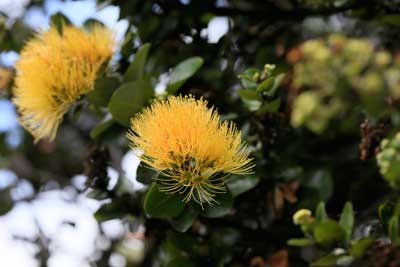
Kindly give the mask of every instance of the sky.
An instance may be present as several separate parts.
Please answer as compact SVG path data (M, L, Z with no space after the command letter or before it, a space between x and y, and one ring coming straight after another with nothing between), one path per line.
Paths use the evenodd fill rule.
M119 220L113 220L103 223L99 226L93 215L102 203L77 193L71 188L66 187L62 189L46 191L41 193L31 202L19 201L10 212L0 218L0 243L1 261L4 266L11 267L36 267L40 265L35 259L35 255L40 249L28 240L34 240L38 238L40 233L48 239L42 242L48 243L51 255L47 263L49 267L89 267L88 260L94 259L99 256L96 249L107 248L109 238L118 238L126 234L127 230ZM36 30L46 30L49 26L49 17L60 11L70 19L74 25L80 26L89 18L98 19L116 32L117 46L123 39L124 35L128 28L128 21L119 19L119 7L109 6L97 11L95 0L72 1L46 0L43 9L36 7L31 8L24 13L29 0L0 0L0 11L8 15L11 22L24 14L24 23ZM22 141L23 133L17 122L17 117L14 106L8 100L0 99L0 132L6 133L8 145L15 148ZM14 173L4 169L0 169L0 189L18 181L18 184L11 194L16 199L23 199L33 194L33 189L30 184L22 179L18 180ZM216 43L228 31L229 25L228 17L216 17L210 21L208 27L204 31L210 43ZM136 181L136 169L140 161L131 150L123 157L121 166L126 175L132 182L135 190L143 190L145 186ZM0 61L7 66L12 66L18 59L18 54L14 52L0 53ZM114 254L110 261L110 267L123 267L126 261L120 256ZM83 187L86 177L82 175L72 176L72 183L77 187ZM143 243L137 240L129 245L139 250L143 250ZM109 167L109 176L116 181L118 173ZM166 84L168 75L164 74L160 79L160 84ZM186 0L182 2L187 4L190 0ZM105 235L101 234L100 227Z

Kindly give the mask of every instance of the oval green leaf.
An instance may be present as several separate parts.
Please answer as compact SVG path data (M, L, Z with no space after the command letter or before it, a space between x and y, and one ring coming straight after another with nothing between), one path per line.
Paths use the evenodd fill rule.
M144 209L147 214L151 217L156 218L172 218L177 216L181 214L185 207L182 199L177 195L172 194L168 194L161 192L156 184L153 184L148 191L145 198L144 205Z
M227 187L232 194L234 198L235 197L253 188L259 183L259 179L256 175L252 174L248 175L231 175L231 176L226 183Z
M217 195L216 198L217 203L216 203L211 206L209 206L205 207L201 214L203 217L214 218L225 216L231 212L234 202L233 196L232 195L230 191L225 192L227 193L222 193Z
M192 57L178 64L172 71L170 75L170 79L167 86L167 92L171 94L174 94L185 82L188 79L195 74L202 65L203 65L204 61L202 58L198 57Z
M147 59L151 44L147 43L140 47L135 55L134 59L131 63L124 75L124 79L126 82L131 81L142 79L143 79L144 69Z
M130 124L130 118L132 117L144 107L152 97L154 95L154 91L149 81L143 80L136 80L138 81L129 82L124 84L115 91L112 96L108 106L110 112L115 120L122 125L128 127Z

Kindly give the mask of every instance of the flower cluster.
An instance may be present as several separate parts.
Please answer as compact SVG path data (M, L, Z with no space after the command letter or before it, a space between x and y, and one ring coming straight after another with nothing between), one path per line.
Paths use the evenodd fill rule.
M400 59L393 57L388 51L375 49L372 43L365 39L347 38L341 35L334 34L325 39L317 39L308 41L288 54L288 58L294 65L293 83L294 87L300 89L301 93L294 99L291 122L294 127L305 126L315 133L321 133L327 128L332 120L350 117L354 106L360 106L370 115L378 117L384 112L387 106L386 102L389 98L396 101L400 99Z
M50 141L54 139L63 116L80 97L94 88L94 81L101 71L108 63L112 56L114 42L112 34L109 30L100 26L94 26L90 32L71 26L64 26L61 34L53 25L49 31L38 34L26 44L21 53L20 59L16 65L16 75L13 101L16 105L21 116L20 122L34 137L36 142L44 138Z
M253 167L249 154L241 139L241 134L232 122L221 122L216 110L207 108L207 102L201 99L197 100L190 96L184 97L170 97L166 100L154 102L151 106L131 120L131 131L128 135L132 148L143 152L140 157L143 162L152 168L161 172L157 180L161 191L174 194L183 194L185 202L193 200L201 204L212 204L215 200L215 194L225 191L225 181L228 174L246 174L251 172Z
M381 145L381 151L377 155L377 161L380 171L384 178L388 181L390 185L396 188L400 187L400 133L398 133L391 139L386 139L382 140Z

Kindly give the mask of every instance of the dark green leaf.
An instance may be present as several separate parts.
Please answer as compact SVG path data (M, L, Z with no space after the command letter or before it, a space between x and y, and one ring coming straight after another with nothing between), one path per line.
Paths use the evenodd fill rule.
M156 178L159 174L159 172L150 168L150 167L141 163L138 167L137 169L136 180L144 184L148 185L154 182L154 178Z
M248 175L231 175L231 177L227 180L226 184L230 192L232 193L233 197L235 197L253 188L259 183L259 179L256 175L252 174Z
M108 193L98 189L94 189L96 190L91 191L88 193L87 193L86 197L95 199L100 200L104 200L110 197Z
M192 57L178 64L172 71L170 75L170 79L167 86L167 92L171 94L172 94L176 93L179 88L185 83L185 81L195 74L202 65L203 65L204 61L202 58L198 57Z
M320 202L317 206L316 211L316 221L318 222L322 222L328 219L328 215L327 215L325 207L325 203L324 202Z
M110 202L112 203L105 204L102 206L101 206L99 210L98 209L94 215L97 221L101 222L117 218L120 218L124 216L126 211L120 209L119 204L121 203L115 202Z
M124 79L126 82L131 81L142 79L143 79L144 69L144 67L146 63L151 44L147 43L143 45L139 48L139 49L135 55L134 59L128 68L124 75Z
M104 26L104 22L103 24L101 21L91 18L89 19L88 19L84 22L83 26L88 29L92 29L93 27L97 25L100 26Z
M351 237L353 229L354 223L354 213L352 204L350 202L346 202L346 203L341 214L339 223L340 225L343 229L345 234L344 236L344 240L343 241L346 246L349 244Z
M119 87L120 83L117 78L113 78L102 77L98 79L95 82L94 90L86 94L87 99L93 104L100 107L107 106L112 95L115 90Z
M133 35L132 31L128 31L126 35L125 34L125 38L121 45L121 55L124 57L129 57L129 55L133 54L133 45L134 33Z
M279 98L278 98L274 100L269 102L265 102L259 109L258 112L260 113L273 112L277 112L279 109L281 103L281 99Z
M173 228L177 231L182 232L186 232L193 224L199 214L200 210L196 208L191 206L187 206L180 216L171 220L170 222Z
M262 104L262 99L260 95L255 91L249 89L245 89L243 90L239 90L238 93L242 100L246 106L250 111L254 111L260 108Z
M394 244L399 245L400 238L399 235L399 217L397 216L393 216L389 221L388 229L388 233L391 240Z
M359 240L351 246L350 251L350 253L353 257L358 258L362 258L364 255L367 249L372 245L375 240L375 238L373 237L368 237Z
M51 16L50 19L51 24L55 26L58 32L61 34L63 33L63 29L64 25L68 25L71 24L70 20L62 13L61 12L57 12L57 13Z
M318 169L314 171L308 174L307 173L303 184L305 187L309 187L317 189L319 194L319 200L322 201L326 201L329 199L333 192L333 182L331 174L328 170L322 169Z
M185 258L176 258L169 262L166 267L193 267L194 265L191 261Z
M309 246L314 245L314 241L310 239L304 238L292 238L287 241L287 244L291 246L300 246L298 247Z
M159 191L157 184L153 184L148 191L145 198L144 205L144 209L147 214L151 217L156 218L172 218L178 216L184 210L185 206L182 199L178 195L174 194L167 194L163 192Z
M7 188L7 189L0 191L0 215L4 215L5 214L12 209L13 205L13 201L11 196L10 193L10 188Z
M205 207L203 211L201 213L202 216L211 218L215 218L224 216L230 213L232 209L234 201L231 192L227 191L226 193L223 193L216 195L216 201L219 203L213 204L215 205Z
M112 126L115 122L113 119L109 119L99 123L96 127L91 130L90 135L92 139L95 139L101 136L106 130Z
M381 223L384 225L384 229L387 230L389 224L389 220L391 219L394 214L395 210L395 205L392 203L388 202L388 203L381 204L378 209L378 212Z
M122 125L128 127L130 124L130 118L134 116L138 112L146 105L153 95L154 93L153 89L149 82L144 80L139 80L131 82L125 83L114 92L108 105L110 111L116 121Z

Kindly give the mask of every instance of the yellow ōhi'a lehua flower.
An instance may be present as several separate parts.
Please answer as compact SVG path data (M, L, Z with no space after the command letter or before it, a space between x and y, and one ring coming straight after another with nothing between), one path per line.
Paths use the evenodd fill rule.
M210 204L215 203L215 194L225 191L225 179L230 174L247 174L252 172L253 165L245 144L241 141L241 134L232 122L221 122L218 114L213 108L207 109L207 102L201 99L197 100L190 96L170 97L166 100L158 100L140 114L131 119L131 130L127 136L131 143L131 148L142 153L139 157L146 164L152 168L159 171L161 175L156 179L161 191L173 194L183 194L185 203L193 199L202 205L205 203Z
M113 35L110 30L101 26L95 26L89 31L71 26L64 25L61 35L53 25L47 32L38 33L35 37L27 42L22 51L20 58L16 64L16 75L13 101L16 105L20 114L20 122L34 137L36 142L41 139L54 140L58 127L62 120L63 116L80 97L94 88L94 81L101 70L105 68L112 56L114 44Z

